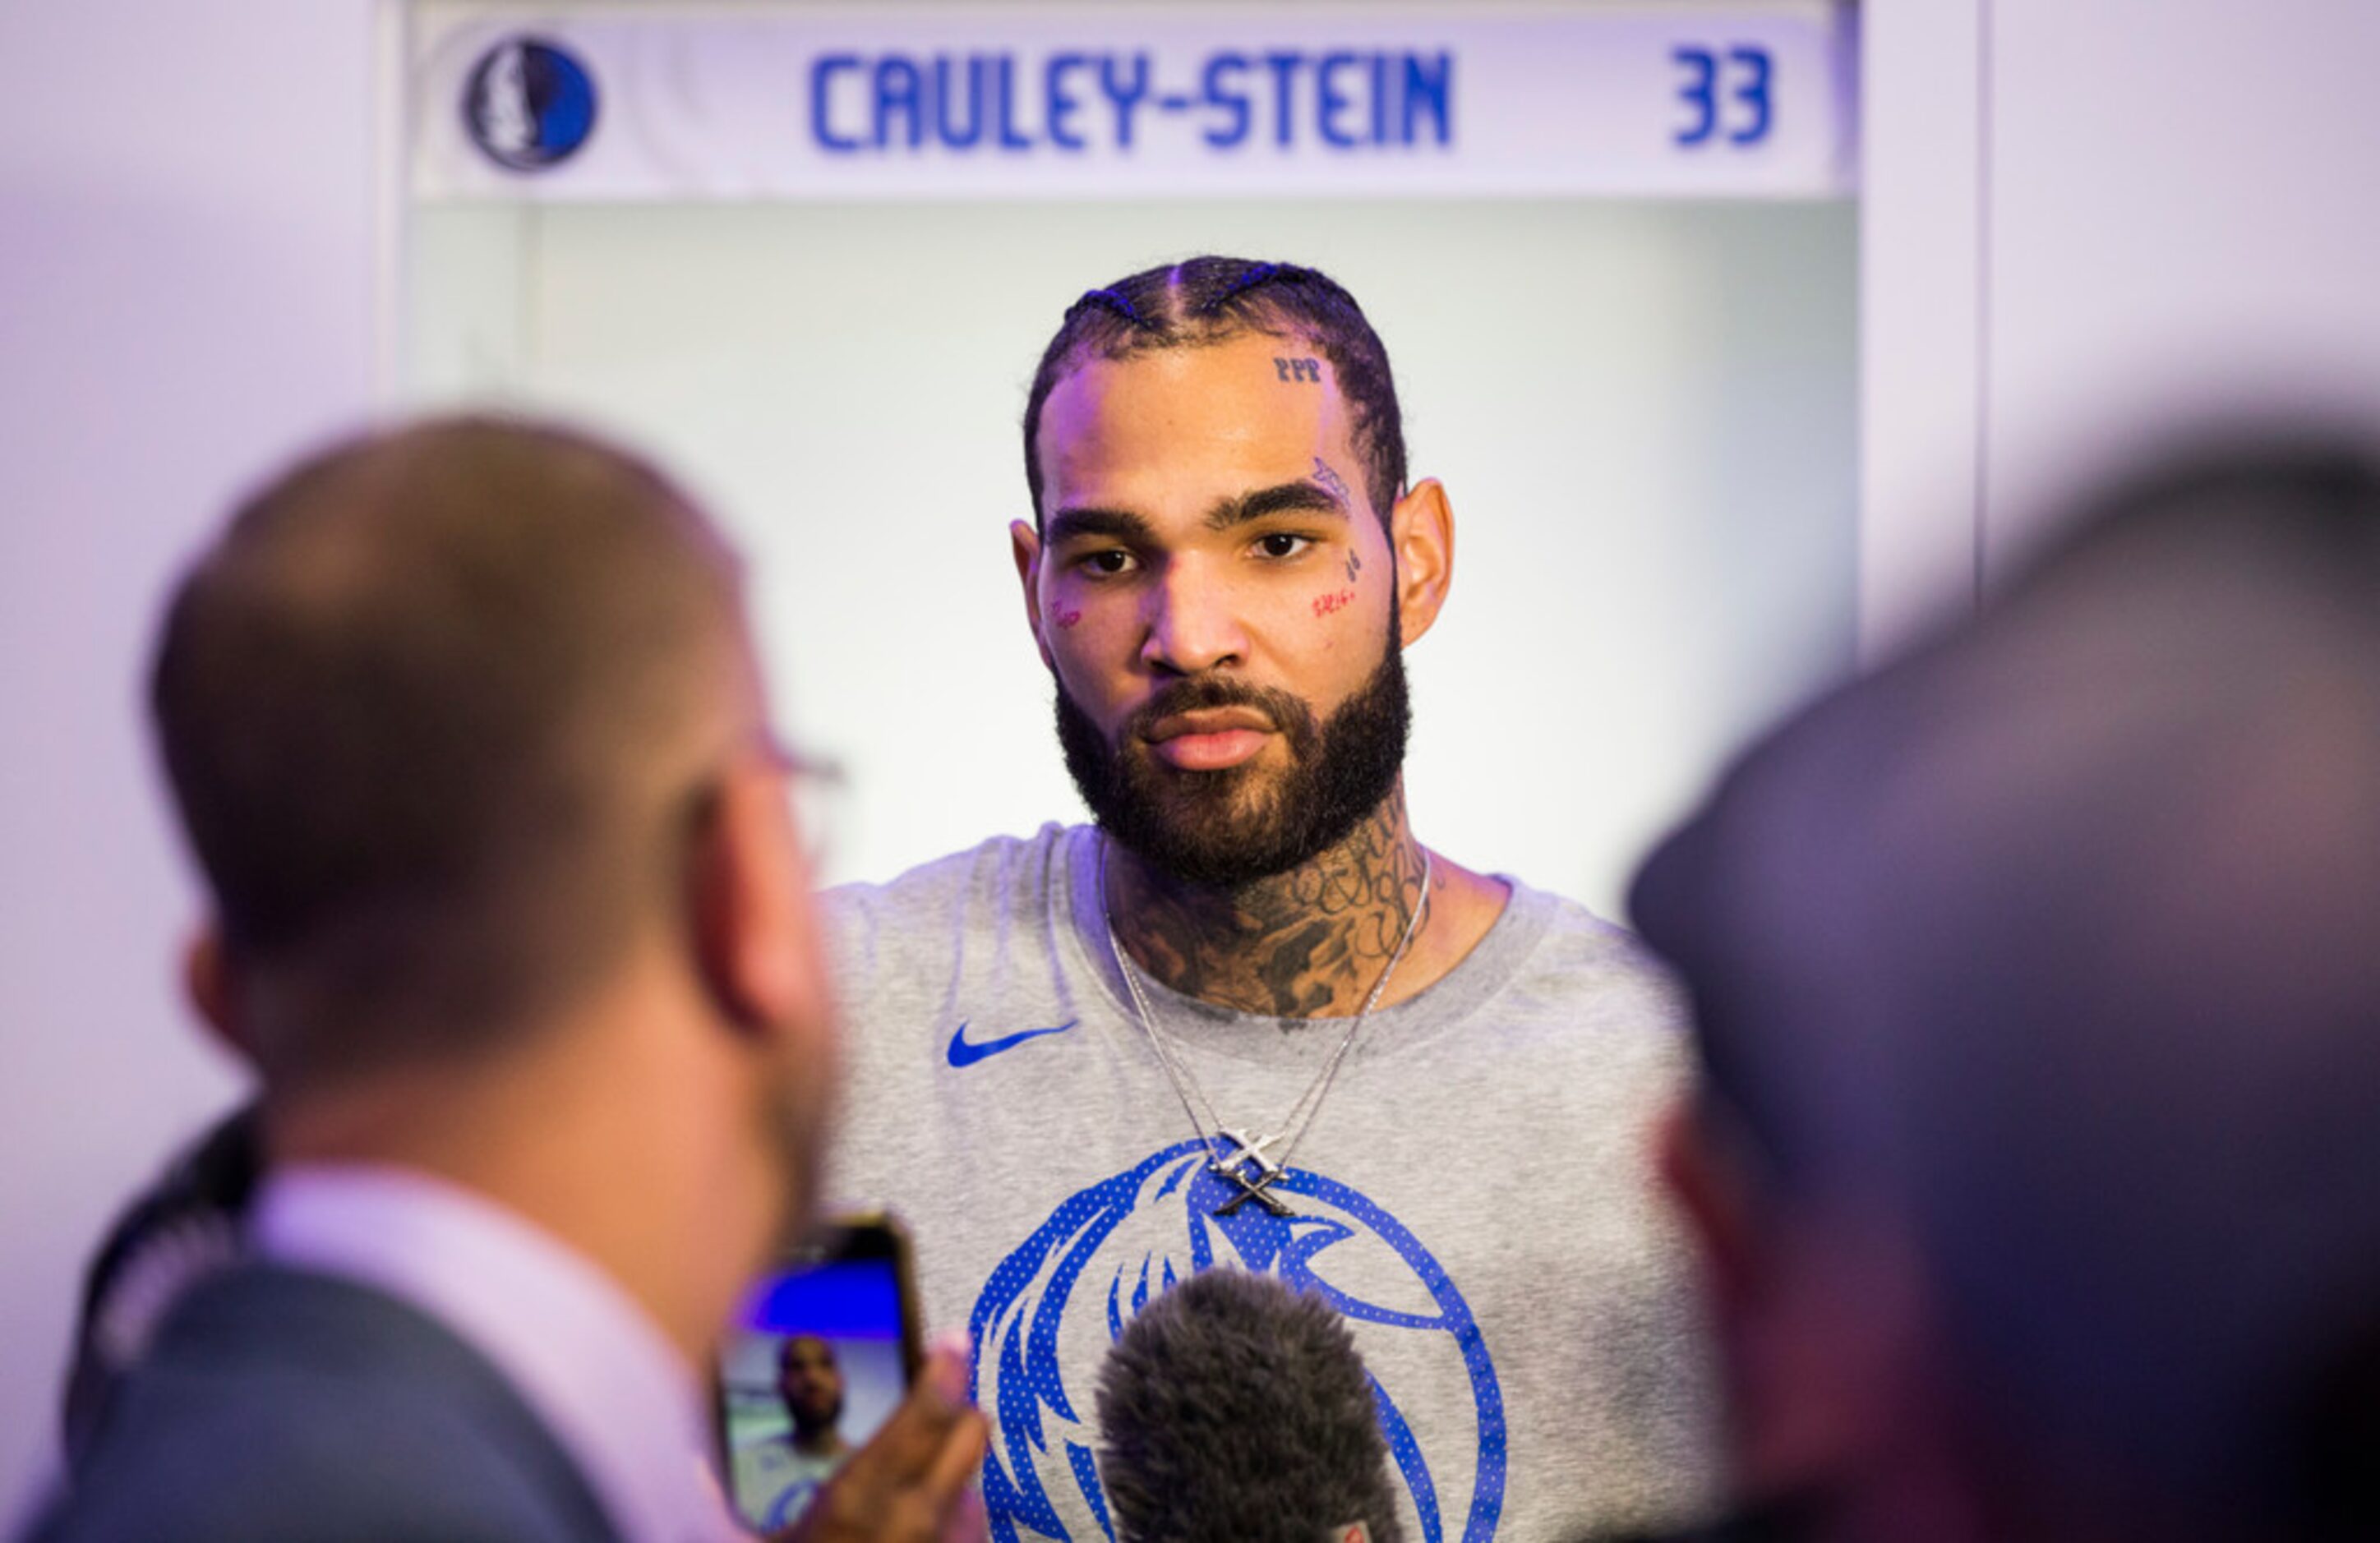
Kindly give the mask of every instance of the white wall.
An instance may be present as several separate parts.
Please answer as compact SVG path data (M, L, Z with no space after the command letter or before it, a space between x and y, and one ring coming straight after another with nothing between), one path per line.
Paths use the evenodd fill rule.
M370 8L366 0L244 0L235 7L152 0L0 6L0 721L9 726L0 767L0 1531L25 1476L53 1443L55 1403L78 1268L110 1207L236 1086L223 1060L200 1047L175 1000L173 950L195 907L147 755L137 692L158 601L176 562L246 479L302 439L366 411L372 383Z
M2005 573L2058 490L2107 459L2160 436L2159 426L2217 412L2319 411L2380 426L2380 115L2373 87L2380 49L2380 6L2364 0L1985 0L1985 504L1986 575Z
M2373 111L2369 63L2380 55L2380 6L2360 0L1871 0L1862 18L1862 656L1878 660L1930 618L2015 567L2069 490L2210 419L2245 414L2354 423L2380 431L2380 115Z
M1939 615L1972 601L1974 586L1982 312L1980 49L1984 0L1926 0L1869 6L1863 14L1861 91L1860 492L1862 538L1859 651L1864 663L1883 660Z

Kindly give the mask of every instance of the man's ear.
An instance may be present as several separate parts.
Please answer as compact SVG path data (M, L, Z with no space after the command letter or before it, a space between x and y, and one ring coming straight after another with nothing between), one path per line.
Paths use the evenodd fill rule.
M201 926L184 950L183 982L185 995L212 1039L242 1062L253 1067L256 1059L248 1039L239 1007L239 981L219 928L211 921Z
M1444 488L1435 479L1425 479L1401 496L1392 507L1389 532L1395 560L1402 628L1401 646L1409 646L1426 634L1435 621L1450 589L1453 556L1453 520Z
M1728 1420L1730 1481L1755 1500L1790 1488L1807 1476L1810 1442L1802 1438L1796 1400L1822 1395L1815 1386L1778 1387L1780 1367L1799 1362L1801 1330L1779 1301L1774 1239L1763 1223L1756 1195L1718 1112L1692 1094L1682 1098L1661 1117L1654 1143L1658 1178L1692 1237L1712 1325Z
M1924 1449L1945 1404L1923 1292L1905 1245L1879 1221L1838 1209L1790 1203L1765 1185L1746 1142L1723 1107L1690 1098L1670 1112L1658 1136L1657 1163L1663 1185L1685 1219L1698 1246L1725 1382L1733 1483L1752 1500L1828 1491L1852 1476L1872 1476ZM1975 1535L1928 1524L1904 1533L1930 1538Z
M1756 1291L1762 1266L1756 1199L1740 1165L1730 1160L1706 1110L1690 1094L1678 1100L1661 1117L1655 1135L1655 1163L1664 1188L1682 1217L1696 1246L1713 1298L1712 1306L1724 1327L1740 1319Z
M1013 520L1010 529L1014 560L1021 585L1030 630L1046 666L1055 673L1055 665L1044 634L1044 621L1038 597L1038 583L1043 552L1039 533L1027 521Z
M740 1027L761 1034L815 1011L824 996L823 971L808 870L777 772L755 761L744 761L722 775L715 807L697 844L687 881L691 887L692 950L698 973L723 1019Z

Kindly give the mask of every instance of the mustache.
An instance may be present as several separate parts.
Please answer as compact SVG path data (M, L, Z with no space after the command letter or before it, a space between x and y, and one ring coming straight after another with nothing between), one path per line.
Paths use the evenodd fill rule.
M1261 714L1290 739L1293 747L1303 751L1318 734L1315 716L1304 701L1283 689L1260 686L1222 675L1204 674L1184 677L1171 683L1126 717L1118 738L1146 741L1157 722L1184 712L1227 708L1247 708Z

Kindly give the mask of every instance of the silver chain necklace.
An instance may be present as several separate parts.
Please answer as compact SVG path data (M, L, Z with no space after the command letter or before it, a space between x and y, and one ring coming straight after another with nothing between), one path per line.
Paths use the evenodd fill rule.
M1425 847L1420 898L1408 915L1402 934L1368 995L1318 1075L1289 1112L1278 1132L1252 1138L1244 1128L1226 1127L1186 1063L1160 1030L1136 971L1114 928L1107 881L1108 840L1102 832L1099 872L1099 900L1108 940L1142 1027L1189 1121L1208 1149L1208 1171L1237 1190L1214 1214L1225 1217L1252 1201L1277 1218L1291 1215L1290 1208L1267 1191L1284 1175L1293 1154L1329 1094L1343 1061L1412 942L1429 903L1433 858ZM1275 1142L1283 1143L1278 1160L1267 1154Z

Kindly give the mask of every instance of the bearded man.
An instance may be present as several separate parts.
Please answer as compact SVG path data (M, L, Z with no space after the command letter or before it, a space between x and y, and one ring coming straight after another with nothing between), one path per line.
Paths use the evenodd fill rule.
M1274 1274L1341 1309L1370 1369L1414 1537L1538 1538L1695 1513L1710 1453L1698 1318L1649 1178L1648 1124L1678 1087L1684 1061L1673 995L1627 935L1568 902L1436 856L1415 836L1400 775L1409 720L1402 652L1432 626L1451 587L1453 516L1436 480L1410 483L1387 353L1348 292L1313 269L1207 256L1090 291L1070 310L1041 360L1023 422L1032 517L1011 528L1029 630L1054 680L1059 741L1096 824L992 840L892 881L833 893L829 910L855 1060L830 1193L892 1205L914 1229L928 1318L973 1332L975 1395L998 1426L984 1485L994 1537L1098 1538L1108 1526L1091 1424L1096 1368L1128 1318L1172 1282L1217 1262Z
M841 1428L846 1392L845 1379L832 1344L816 1334L795 1334L786 1337L778 1350L776 1390L786 1416L787 1430L749 1444L735 1453L736 1479L734 1492L756 1507L748 1518L771 1534L799 1517L826 1482L855 1452Z

